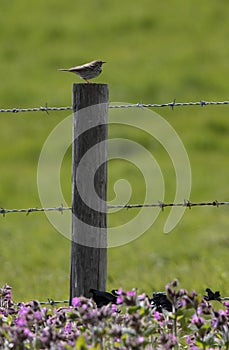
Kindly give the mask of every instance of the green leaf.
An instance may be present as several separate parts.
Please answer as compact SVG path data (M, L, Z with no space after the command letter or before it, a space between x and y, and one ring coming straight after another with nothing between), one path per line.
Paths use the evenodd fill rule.
M132 314L136 312L140 307L141 306L131 306L130 308L129 306L128 313L131 314Z
M140 308L140 313L139 311L140 316L144 316L147 312L147 310L145 308L141 307Z
M80 336L79 336L76 342L76 349L79 350L86 350L88 349L86 343L85 339L82 335Z

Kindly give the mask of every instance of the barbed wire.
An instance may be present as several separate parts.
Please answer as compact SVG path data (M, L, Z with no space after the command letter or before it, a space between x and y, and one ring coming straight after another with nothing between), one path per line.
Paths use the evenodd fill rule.
M59 304L69 304L69 300L56 301L52 299L47 298L49 299L47 301L43 301L35 300L37 302L41 305L48 305L53 306ZM226 301L228 301L229 299L229 297L218 297L217 301L221 302ZM23 304L27 304L30 302L26 303L28 302L14 302L13 305L16 306L20 307ZM32 299L31 301L33 301Z
M151 103L147 104L140 102L133 104L112 105L111 103L108 107L109 108L144 108L156 107L154 108L160 107L158 108L165 107L169 107L173 109L175 107L197 106L219 105L229 105L229 101L206 101L202 100L194 102L178 102L177 103L175 98L173 102L159 104L155 103ZM36 112L40 111L45 112L48 114L49 111L59 111L72 110L72 106L60 107L48 107L48 106L47 102L45 106L38 107L20 108L14 108L0 109L0 113L5 113L3 112L10 113L31 112Z
M21 108L16 108L0 109L0 113L4 113L4 112L8 113L12 113L29 112L34 112L43 111L49 114L48 111L57 111L72 110L72 108L71 106L63 107L48 107L47 103L45 107L42 106L40 107Z
M138 108L161 107L171 107L172 109L175 107L179 107L184 106L182 107L189 106L199 106L216 105L228 105L229 103L229 101L202 101L204 100L193 102L176 102L176 99L174 99L173 102L158 104L153 103L145 104L141 102L140 102L136 104L113 105L109 105L109 108Z
M41 305L49 305L53 306L57 304L64 304L69 303L69 300L56 301L52 299L48 299L47 301L42 301L34 300L36 301ZM21 306L23 304L27 304L27 302L16 302L12 304L15 306Z
M28 215L33 212L37 212L54 211L58 211L63 214L63 211L70 210L72 210L72 207L65 207L61 205L62 206L56 207L44 208L40 208L34 207L36 208L20 209L8 209L0 208L0 214L2 214L4 216L9 213L26 213L26 215Z
M207 202L192 202L188 200L184 200L184 202L176 203L166 203L162 201L160 201L157 203L132 204L130 204L107 205L107 209L125 209L148 208L155 208L159 207L163 210L167 207L185 207L191 209L192 207L203 206L210 206L217 207L229 205L229 202L216 200ZM28 215L33 212L59 211L62 215L64 211L67 211L72 210L72 207L65 207L61 205L61 206L56 207L44 208L39 208L15 209L10 209L0 208L0 212L4 217L6 214L13 213L26 213L26 215Z
M158 207L162 209L162 210L167 207L186 207L190 209L193 207L200 206L213 206L217 207L225 205L229 205L229 202L218 201L216 200L209 202L191 202L188 200L184 200L184 202L176 203L164 203L163 201L159 201L158 203L133 204L115 205L110 205L109 204L108 209L113 209L117 208L122 209L127 209L140 208L145 207L143 208Z

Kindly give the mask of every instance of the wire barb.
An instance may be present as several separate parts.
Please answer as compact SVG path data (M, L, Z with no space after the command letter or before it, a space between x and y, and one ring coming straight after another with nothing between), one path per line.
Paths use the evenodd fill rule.
M219 203L216 199L214 202L213 200L213 206L219 207Z
M171 104L170 102L170 106L173 111L175 104L176 106L176 100L175 98Z
M184 206L188 207L190 210L192 207L192 203L188 200L184 200Z
M161 201L159 201L159 208L160 206L162 213L164 210L165 204Z

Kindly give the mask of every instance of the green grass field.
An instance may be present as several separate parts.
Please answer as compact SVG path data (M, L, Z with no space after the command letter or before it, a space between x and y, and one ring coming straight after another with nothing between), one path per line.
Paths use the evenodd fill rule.
M57 72L57 69L75 65L99 58L108 62L104 67L103 74L95 81L109 84L110 102L125 102L164 103L173 101L228 100L228 85L229 29L228 25L229 5L227 1L188 0L184 3L178 0L168 3L145 0L138 2L129 1L89 0L65 3L59 0L31 2L24 0L17 2L1 0L0 108L44 106L46 102L51 106L70 106L72 83L81 81L74 75ZM166 283L178 277L182 287L196 290L202 294L206 287L220 290L224 296L229 295L228 234L228 206L218 208L206 207L187 209L181 221L170 234L163 234L163 227L170 209L165 209L150 229L133 242L108 250L108 267L107 290L122 286L125 290L136 287L147 292L163 290ZM53 228L43 213L33 213L28 216L21 214L9 214L1 218L0 235L1 252L0 257L1 272L0 284L9 283L12 287L15 300L68 298L69 280L70 241ZM227 201L229 197L228 183L229 173L228 161L229 139L228 106L208 106L204 107L185 107L154 109L176 130L186 149L192 169L192 182L191 201ZM41 149L46 139L55 126L68 116L69 112L36 112L16 114L0 113L0 159L1 163L0 182L0 207L7 208L40 207L37 185L37 166ZM164 150L156 143L152 144L146 135L123 128L114 128L109 131L112 137L129 137L143 145L156 157L165 178L166 190L165 201L173 201L175 190L175 178L172 163ZM137 170L122 161L112 161L109 165L109 199L114 197L114 184L119 179L127 179L132 187L131 202L142 202L144 192L144 181ZM71 206L71 158L69 152L64 159L61 176L63 189L67 203ZM134 209L130 211L123 210L108 219L113 225L119 225L134 215ZM152 215L152 209L148 209L148 216Z

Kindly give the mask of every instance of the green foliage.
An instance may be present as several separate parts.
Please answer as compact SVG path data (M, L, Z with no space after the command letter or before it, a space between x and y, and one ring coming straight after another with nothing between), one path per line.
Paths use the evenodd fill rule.
M0 320L0 342L2 350L10 348L19 349L31 349L56 348L66 350L70 349L81 350L97 350L104 349L109 350L118 349L127 350L132 349L140 350L163 349L228 349L229 303L227 302L220 304L220 309L216 311L206 298L197 297L195 291L188 292L184 289L177 289L178 280L166 285L167 293L165 297L170 297L173 312L163 308L163 299L155 303L144 294L138 295L134 290L125 292L121 290L118 291L121 307L117 299L118 304L108 304L98 308L92 299L81 297L73 298L72 306L50 309L44 308L35 300L15 306L11 298L11 287L5 285L0 290L1 315Z
M229 5L227 1L189 0L183 3L177 0L170 3L146 0L140 2L100 0L71 1L67 3L57 0L34 2L1 0L0 108L42 106L47 102L51 106L71 105L71 83L80 81L74 75L57 72L58 69L100 58L108 62L101 75L96 81L109 83L110 101L161 103L170 101L209 100L228 100L228 42L229 32L228 19ZM163 235L163 227L169 210L165 209L154 224L143 236L125 246L108 249L108 289L121 286L126 289L136 287L149 293L163 288L167 280L177 277L187 289L194 288L202 293L207 286L221 290L222 294L229 293L228 264L228 208L188 208L180 223L169 235ZM55 230L43 214L34 213L27 216L20 214L10 214L1 219L0 237L1 251L0 257L1 271L0 284L9 283L17 293L16 300L68 297L70 242ZM228 106L194 107L155 110L170 123L180 136L186 148L192 167L192 186L191 201L228 200ZM55 126L69 114L65 112L52 112L48 114L36 112L20 114L0 113L0 159L1 163L0 182L0 206L4 208L40 207L36 181L37 165L41 149L46 139ZM146 147L157 159L164 175L166 186L165 200L172 201L175 193L175 175L171 161L158 143L152 144L145 134L118 128L109 132L117 137L126 137L129 132L132 138ZM115 196L113 186L118 179L127 177L133 188L132 202L141 202L144 197L144 183L139 172L132 166L116 161L109 164L109 197ZM66 154L61 171L62 186L67 202L71 206L71 157ZM113 225L120 225L138 212L122 210L108 221Z
M76 342L76 350L87 350L88 348L86 344L86 342L83 336L79 336Z

